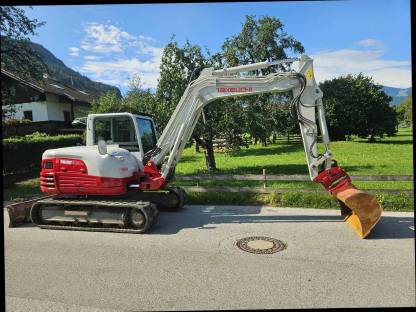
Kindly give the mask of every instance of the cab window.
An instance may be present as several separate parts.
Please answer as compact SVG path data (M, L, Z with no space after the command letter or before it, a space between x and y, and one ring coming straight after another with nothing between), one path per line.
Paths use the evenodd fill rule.
M154 128L151 120L143 118L137 117L137 121L138 125L141 135L141 140L144 153L145 153L153 148L156 144L156 137Z
M130 151L139 151L139 147L132 119L128 117L124 117L100 118L94 118L94 144L98 144L98 140L104 140L108 144L118 144L120 148L124 148Z

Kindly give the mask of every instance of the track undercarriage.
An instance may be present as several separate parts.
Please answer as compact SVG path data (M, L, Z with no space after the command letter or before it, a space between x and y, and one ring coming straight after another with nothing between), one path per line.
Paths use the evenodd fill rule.
M141 191L127 194L126 196L110 198L106 197L65 197L59 195L35 202L30 211L30 217L33 223L40 228L49 229L80 230L89 231L129 233L145 233L155 225L157 221L159 213L158 208L171 211L181 209L186 201L186 194L183 189L171 187L163 191L151 192L145 192Z

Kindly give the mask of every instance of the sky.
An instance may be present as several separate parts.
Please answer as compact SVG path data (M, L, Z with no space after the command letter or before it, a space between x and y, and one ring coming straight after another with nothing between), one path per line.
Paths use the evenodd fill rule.
M374 82L387 86L403 88L411 87L411 71L410 0L349 0L344 1L293 1L259 2L209 3L96 5L57 5L22 7L29 18L34 18L47 23L37 30L37 34L30 39L44 46L69 67L94 80L117 86L124 93L128 88L128 80L139 75L144 88L156 88L159 75L159 66L164 47L175 34L175 40L181 45L187 40L207 49L212 53L219 52L222 44L227 37L232 37L240 32L246 15L273 16L281 20L284 26L284 30L302 43L306 54L314 59L315 75L318 82L343 75L363 73L374 78Z

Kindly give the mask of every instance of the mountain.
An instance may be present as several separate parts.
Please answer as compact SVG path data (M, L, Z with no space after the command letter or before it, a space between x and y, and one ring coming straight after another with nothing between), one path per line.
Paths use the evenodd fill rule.
M407 97L407 96L412 94L412 88L397 88L385 86L383 86L383 91L387 94L393 98L390 104L393 106L396 106Z
M30 42L29 44L30 48L39 54L48 67L50 72L50 76L55 79L60 81L65 84L70 86L72 85L76 88L87 91L91 91L97 94L102 95L109 91L114 90L116 91L119 97L121 97L120 90L116 87L112 86L102 83L94 81L86 77L66 66L61 60L56 57L48 50L41 45L36 43Z

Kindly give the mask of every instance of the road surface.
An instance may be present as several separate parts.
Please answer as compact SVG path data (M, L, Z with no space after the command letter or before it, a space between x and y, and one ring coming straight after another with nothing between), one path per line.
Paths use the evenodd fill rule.
M146 235L43 230L30 225L8 229L8 214L4 211L6 311L125 311L302 308L373 307L415 306L414 213L400 213L384 212L383 218L368 239L361 240L340 220L339 211L331 210L245 206L186 206L181 212L161 212L159 224ZM250 254L237 248L236 239L260 235L279 239L287 244L286 250L273 254Z

